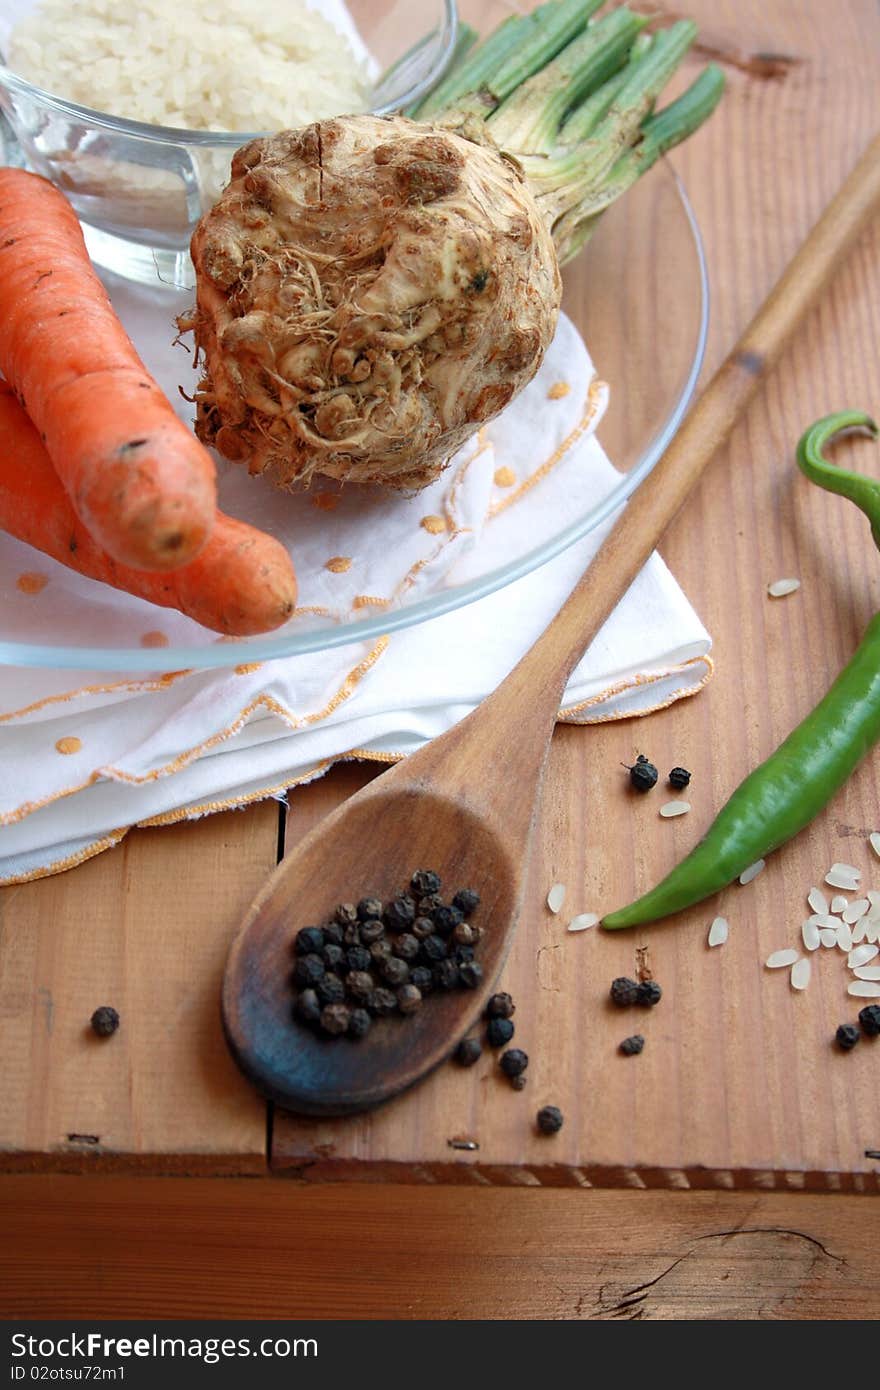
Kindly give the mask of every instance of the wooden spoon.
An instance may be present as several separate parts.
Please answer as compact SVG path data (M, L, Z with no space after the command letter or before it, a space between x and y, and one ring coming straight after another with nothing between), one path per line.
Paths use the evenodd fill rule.
M502 684L470 716L367 786L323 821L282 861L253 905L230 951L221 1003L227 1039L239 1066L260 1090L287 1109L314 1115L343 1115L377 1105L418 1080L449 1055L481 1013L506 956L517 921L551 734L568 678L589 643L640 570L702 470L724 440L831 273L880 204L880 136L859 162L699 401L659 463L637 491L553 623ZM292 1019L292 942L297 928L325 920L338 902L374 895L386 900L405 889L414 869L436 868L449 894L461 886L476 888L483 900L473 919L485 929L478 955L484 978L478 989L432 993L411 1017L377 1020L362 1041L321 1037Z

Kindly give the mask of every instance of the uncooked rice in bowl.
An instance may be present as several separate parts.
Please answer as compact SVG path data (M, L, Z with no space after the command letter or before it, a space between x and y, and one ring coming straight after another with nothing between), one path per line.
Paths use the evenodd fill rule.
M136 8L109 0L44 0L11 31L6 56L7 65L27 81L64 99L126 119L193 130L255 132L299 127L326 116L367 110L370 87L366 65L330 20L298 0L171 0L140 0Z

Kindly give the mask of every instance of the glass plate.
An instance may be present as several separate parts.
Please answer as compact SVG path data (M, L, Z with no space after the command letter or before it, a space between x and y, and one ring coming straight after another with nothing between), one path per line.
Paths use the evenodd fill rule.
M692 397L703 358L708 317L708 284L699 230L684 191L670 166L663 160L605 215L592 241L565 273L564 309L582 333L600 377L611 385L610 405L598 431L601 442L623 477L613 490L579 515L561 514L553 534L534 547L524 538L521 550L482 572L469 555L467 582L455 582L454 573L438 579L436 591L412 590L391 610L363 608L351 619L336 622L302 613L276 633L244 639L222 638L175 614L172 639L163 636L170 612L77 577L33 550L0 534L0 664L133 672L219 667L319 650L367 639L427 620L477 600L545 564L613 514L656 463L678 427ZM163 385L176 396L167 374L180 378L180 348L172 346L170 329L166 348L135 342L158 378L156 350L169 353ZM50 574L52 582L26 606L15 589L23 571ZM266 514L268 482L244 479L257 505L252 519L261 525ZM183 306L164 290L136 292L158 296L168 323ZM296 505L294 500L271 489L272 506ZM150 629L156 629L165 645L149 645ZM242 468L236 468L236 497L240 497Z

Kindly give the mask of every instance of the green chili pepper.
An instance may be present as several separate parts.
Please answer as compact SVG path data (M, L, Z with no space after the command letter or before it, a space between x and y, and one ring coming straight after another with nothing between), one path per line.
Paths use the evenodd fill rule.
M744 870L798 833L820 812L880 737L880 612L870 622L858 650L820 703L763 764L740 784L695 849L654 888L632 904L606 916L601 925L612 930L644 924L682 910L706 898L733 882ZM880 549L880 482L834 467L822 455L823 446L843 430L864 429L876 438L879 428L869 416L858 412L837 412L816 422L802 437L797 448L797 464L812 482L850 498L869 518L875 543Z

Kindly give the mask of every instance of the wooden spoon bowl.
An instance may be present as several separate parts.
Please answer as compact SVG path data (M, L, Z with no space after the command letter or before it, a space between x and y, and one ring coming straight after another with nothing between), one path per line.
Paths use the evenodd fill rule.
M408 785L396 791L385 775L316 828L296 850L295 892L291 892L290 860L280 865L256 900L229 959L223 993L223 1017L229 1044L241 1069L265 1095L288 1108L311 1115L342 1115L368 1108L406 1088L445 1059L482 1013L511 941L507 928L518 912L520 877L497 831L458 800ZM432 992L414 1014L375 1019L367 1036L359 1040L323 1036L293 1017L293 938L300 927L326 921L338 903L375 895L385 901L406 890L415 869L436 867L439 859L448 901L459 887L475 887L482 900L471 919L485 929L475 955L485 972L480 988Z

